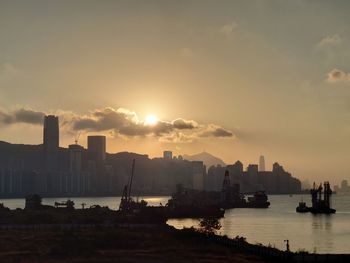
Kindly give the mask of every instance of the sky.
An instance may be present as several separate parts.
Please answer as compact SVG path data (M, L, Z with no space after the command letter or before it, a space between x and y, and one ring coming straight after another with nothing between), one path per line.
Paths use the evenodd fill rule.
M42 144L42 115L55 113L60 119L60 146L72 144L79 133L79 143L86 146L86 136L90 134L104 134L108 136L107 151L112 152L129 151L148 154L152 157L161 156L163 150L171 150L176 154L191 154L207 151L231 164L239 159L246 165L258 162L259 155L264 155L269 169L276 160L297 178L315 181L328 180L336 184L342 179L350 179L350 30L349 1L279 0L259 1L160 1L88 1L34 1L0 0L0 140L16 143Z

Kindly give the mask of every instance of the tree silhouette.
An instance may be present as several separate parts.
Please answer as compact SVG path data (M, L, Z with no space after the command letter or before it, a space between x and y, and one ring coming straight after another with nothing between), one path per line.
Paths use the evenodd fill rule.
M209 235L212 234L216 234L216 233L220 228L221 230L221 224L217 218L202 218L199 223L199 227L198 231L205 234Z

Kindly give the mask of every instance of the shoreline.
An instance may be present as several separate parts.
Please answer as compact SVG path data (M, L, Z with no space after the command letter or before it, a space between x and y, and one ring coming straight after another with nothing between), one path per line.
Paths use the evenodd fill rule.
M98 258L104 262L194 262L192 258L199 258L206 262L258 262L350 262L350 254L318 254L303 252L289 252L266 246L248 243L243 237L230 238L218 235L200 233L193 228L178 229L165 224L33 224L15 224L7 226L0 225L0 237L3 241L0 250L0 262L7 262L22 255L30 250L30 256L33 261L27 260L15 262L35 262L40 259L46 262L99 262L86 260L90 258ZM114 257L110 258L106 253L117 254L124 256L133 254L136 250L145 254L144 261L138 257L115 261ZM4 251L4 248L12 251L11 253ZM158 259L149 261L146 258ZM18 244L18 237L22 243ZM230 261L235 258L240 260ZM100 251L110 251L104 253ZM176 258L168 258L170 256Z
M49 195L41 194L39 195L43 198L68 198L66 199L73 198L100 198L109 197L107 198L113 197L118 198L122 197L122 194L115 195L111 194L99 195L101 194L92 195L94 194L84 195ZM143 194L133 195L136 197L148 197L146 198L153 197L169 197L172 195L170 194L160 193L156 193L152 194L148 193L147 194ZM309 195L309 192L301 192L299 193L275 193L272 194L267 192L268 196L276 196L283 195L281 196L305 195ZM24 198L28 195L23 195L19 196L0 196L0 200L17 199L26 199ZM344 193L340 194L338 195L348 195Z

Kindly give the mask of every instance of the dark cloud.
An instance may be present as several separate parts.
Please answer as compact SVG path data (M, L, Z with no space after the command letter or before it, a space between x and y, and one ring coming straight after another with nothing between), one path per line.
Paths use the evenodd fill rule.
M124 126L127 122L127 114L123 112L119 112L111 108L105 108L101 110L96 110L89 115L80 117L81 116L76 116L73 120L73 129L77 130L102 131L107 130L119 128Z
M101 109L97 109L91 112L87 115L80 115L70 112L60 111L56 112L58 113L62 130L69 133L84 132L108 132L112 134L130 137L141 136L151 136L158 137L160 141L165 142L187 143L202 137L233 137L233 133L217 125L211 124L207 125L203 124L199 124L193 120L187 120L182 118L178 118L170 122L161 120L152 125L148 124L144 121L139 119L136 113L123 108L115 109L109 107ZM0 111L0 123L5 124L25 123L34 124L42 124L45 113L26 108L22 108L11 112Z
M232 137L233 135L233 133L229 131L222 128L219 128L215 129L212 133L212 135L215 137Z
M177 129L193 129L197 127L198 127L198 125L195 121L191 120L187 120L180 118L173 120L172 125Z
M147 125L143 122L138 120L137 115L133 112L129 111L125 109L120 109L116 110L111 108L105 108L100 110L96 110L87 116L77 116L73 117L72 121L74 130L99 131L113 130L118 133L123 135L130 136L144 136L153 134L158 135L171 132L174 128L172 124L167 122L162 121L158 121L155 125Z
M234 135L232 132L221 127L213 124L209 124L211 125L207 125L201 132L198 133L199 137L233 137Z
M0 123L5 124L26 123L31 124L35 124L39 125L43 123L43 119L45 115L45 113L43 112L37 111L30 109L25 108L21 108L11 112L8 112L0 111Z
M197 138L204 137L233 137L233 133L217 125L212 124L208 125L200 125L196 122L192 120L186 120L182 118L178 118L170 122L160 120L155 125L148 125L139 119L136 113L125 109L104 108L91 112L91 114L84 116L75 116L71 119L73 130L98 131L103 131L112 130L114 134L118 134L131 137L134 136L154 136L159 137L160 141L167 142L191 142Z

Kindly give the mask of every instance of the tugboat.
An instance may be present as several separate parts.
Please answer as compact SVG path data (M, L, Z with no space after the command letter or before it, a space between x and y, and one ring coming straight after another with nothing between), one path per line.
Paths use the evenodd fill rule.
M270 204L270 203L266 194L265 191L256 191L252 197L248 197L248 202L246 203L246 207L249 208L268 208Z
M301 203L300 201L298 207L296 207L296 212L301 213L303 213L310 212L310 208L306 206L306 203L302 201Z

